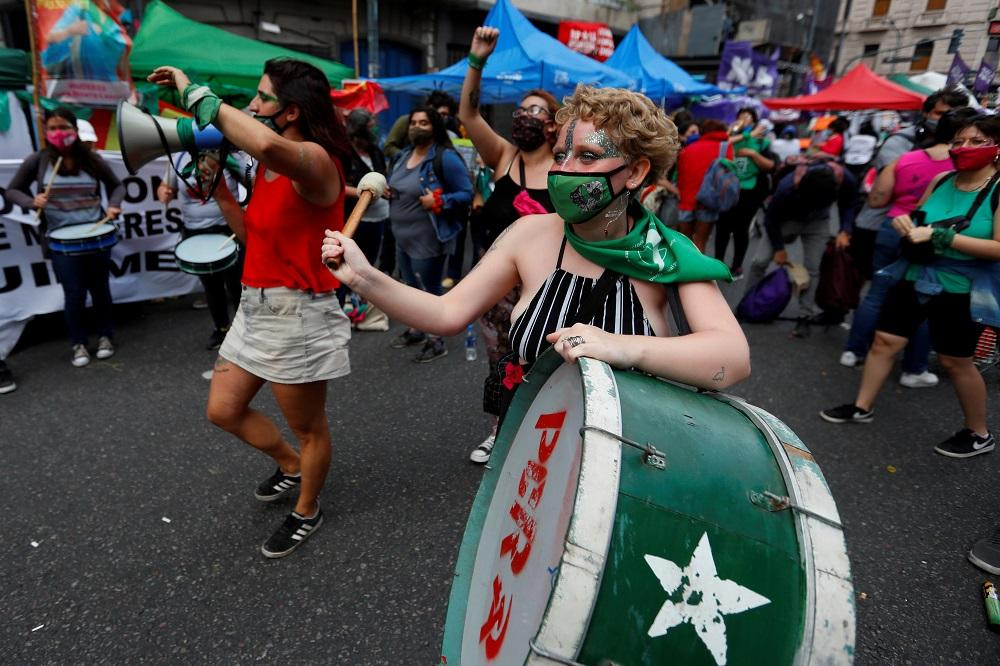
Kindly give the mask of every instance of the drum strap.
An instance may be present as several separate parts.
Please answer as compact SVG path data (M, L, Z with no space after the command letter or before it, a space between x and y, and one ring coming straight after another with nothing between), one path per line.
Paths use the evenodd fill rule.
M675 328L676 335L686 335L692 332L683 309L679 296L679 290L676 283L670 283L666 285L667 289L667 296L668 304L674 320Z

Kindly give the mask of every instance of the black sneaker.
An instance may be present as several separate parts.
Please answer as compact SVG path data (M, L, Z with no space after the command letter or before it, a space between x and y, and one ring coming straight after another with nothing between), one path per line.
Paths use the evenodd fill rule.
M873 419L873 410L865 410L850 403L833 408L820 411L819 416L824 420L831 423L870 423Z
M279 467L271 477L261 483L255 491L255 497L262 502L272 502L294 491L301 484L301 474L287 475L283 473Z
M969 560L975 565L984 570L990 573L1000 575L1000 529L991 536L977 541L972 547L968 555Z
M984 437L979 436L970 429L965 428L935 447L934 451L945 456L957 458L966 458L990 452L995 448L994 438L990 432Z
M408 329L391 341L390 346L392 348L398 349L422 343L427 340L426 334L419 332L412 332Z
M317 508L316 514L311 518L306 518L294 512L289 515L278 529L261 547L261 551L264 556L270 558L278 558L288 555L299 546L320 527L323 521L322 509Z
M228 330L215 329L212 333L206 347L207 350L212 351L216 350L220 348L226 336Z
M0 360L0 394L4 394L12 392L17 388L12 372L4 361Z
M419 354L414 359L415 362L422 363L428 363L443 357L448 354L443 338L434 338L427 341Z

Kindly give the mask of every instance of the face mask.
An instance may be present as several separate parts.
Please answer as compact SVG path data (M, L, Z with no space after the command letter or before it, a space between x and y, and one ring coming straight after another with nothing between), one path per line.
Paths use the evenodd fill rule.
M628 163L606 172L590 172L586 173L557 171L550 171L547 180L547 189L556 212L569 224L578 224L590 220L611 203L621 192L614 192L610 177L629 167Z
M266 116L256 115L255 118L271 130L281 135L288 126L287 124L284 126L278 126L276 119L285 112L287 107L283 107L273 114Z
M77 132L72 129L59 129L55 130L48 130L46 133L46 141L60 152L66 152L77 140Z
M929 133L933 134L936 130L939 121L935 119L925 118L922 123L924 127Z
M690 135L685 139L685 145L688 145L696 141L701 137L698 133L695 133Z
M520 149L527 152L533 151L541 146L546 142L545 129L545 123L540 119L525 115L516 116L512 122L512 139L514 144Z
M425 129L413 128L408 130L408 136L411 143L416 146L424 146L430 144L433 139L433 131Z
M949 153L957 171L974 171L982 168L990 164L995 161L1000 153L1000 147L993 145L987 145L976 147L964 147L951 149Z

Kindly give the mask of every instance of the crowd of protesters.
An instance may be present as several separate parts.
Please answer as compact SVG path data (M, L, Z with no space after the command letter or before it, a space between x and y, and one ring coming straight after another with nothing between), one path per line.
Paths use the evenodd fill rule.
M866 113L775 125L753 107L741 108L733 120L694 117L686 108L673 113L670 131L679 145L675 164L622 187L637 198L644 182L657 195L640 197L662 223L687 237L701 253L711 253L749 293L773 271L792 265L792 254L802 259L788 274L807 277L781 316L793 320L792 338L807 338L813 327L851 321L840 364L865 367L854 402L822 411L820 417L835 424L872 422L875 398L902 352L902 386L933 389L940 381L930 367L931 351L952 380L962 410L962 428L933 449L946 457L965 458L991 452L996 444L987 426L985 385L974 363L981 334L1000 324L1000 314L982 294L996 294L1000 248L997 205L1000 119L968 108L964 92L946 88L928 97L919 116L905 123L896 115ZM389 190L367 210L355 239L367 263L434 297L448 292L518 218L559 212L552 198L552 174L559 172L560 102L544 90L531 90L512 108L509 137L484 118L478 97L481 69L495 47L496 30L480 28L472 42L467 76L459 101L440 91L397 120L381 141L373 114L358 109L337 120L339 151L330 169L345 184L328 193L305 172L298 175L342 216L356 204L360 177L372 170L387 176ZM69 109L52 110L46 119L47 147L26 159L6 191L13 203L42 211L46 232L72 224L112 222L119 213L124 188L97 153L82 141L86 130ZM247 228L242 228L238 186L254 188L239 160L229 163L215 151L178 159L175 171L188 181L166 180L157 195L165 204L178 197L183 210L184 237L234 228L240 242L239 261L226 272L202 278L213 325L208 349L224 346L240 303ZM83 311L89 293L95 310L98 360L114 355L108 248L90 254L51 256L65 294L72 366L83 367L92 360ZM496 388L501 367L519 354L511 342L511 312L523 297L519 282L478 321L490 359L483 395ZM817 303L822 282L842 277L824 272L824 255L842 252L856 272L858 306L851 312ZM391 336L390 348L420 347L413 360L428 364L448 354L443 337L409 325ZM387 315L342 284L335 292L352 325L363 330L386 330ZM298 464L280 467L258 490L269 500L301 484ZM295 526L319 526L318 494L323 475L313 470L308 500L299 502ZM1000 539L978 541L969 557L985 569L1000 573ZM305 120L282 108L268 116L278 136L288 126L306 142ZM488 463L497 433L497 412L493 412L490 430L469 455L474 463ZM0 359L0 395L16 389L12 370ZM245 135L252 156L254 128L238 127L234 116L230 131ZM608 134L594 130L592 139L614 157ZM454 149L455 139L471 140L475 159ZM243 432L218 409L214 421L235 433ZM271 543L265 554L278 557L296 546ZM277 107L277 100L261 96L253 103ZM339 365L325 373L332 377L347 371ZM575 114L588 101L575 99ZM468 234L473 256L465 256ZM751 254L751 235L760 237Z

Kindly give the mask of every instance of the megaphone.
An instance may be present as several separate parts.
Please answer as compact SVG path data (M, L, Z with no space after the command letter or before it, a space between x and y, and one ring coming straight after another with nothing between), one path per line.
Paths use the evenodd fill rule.
M130 174L135 175L141 167L159 157L181 150L193 153L203 150L219 148L224 141L224 135L212 125L200 130L192 119L183 117L175 119L152 115L125 101L120 101L117 110L117 121L119 145L124 164Z

